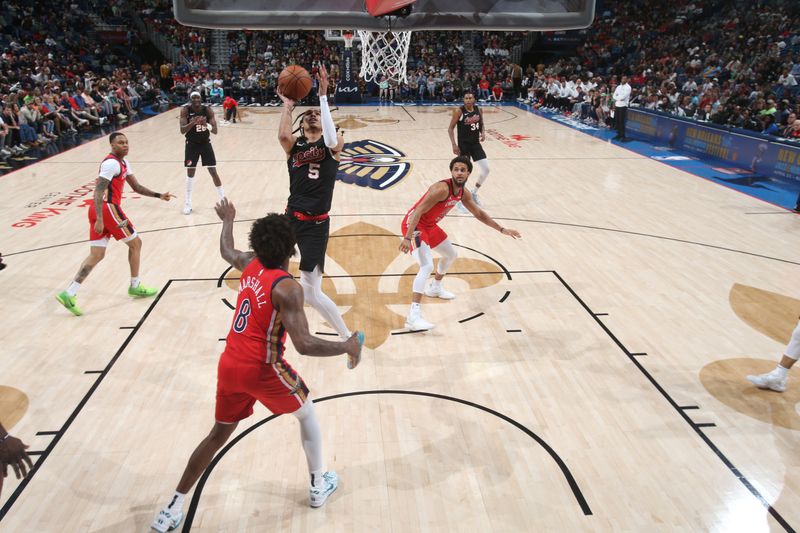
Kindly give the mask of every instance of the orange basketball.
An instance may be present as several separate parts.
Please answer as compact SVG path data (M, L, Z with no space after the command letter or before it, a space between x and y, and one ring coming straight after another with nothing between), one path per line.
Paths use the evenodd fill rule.
M308 71L302 67L297 65L292 65L284 69L279 76L278 85L280 92L285 96L295 101L301 100L307 96L311 89L312 83L311 77Z

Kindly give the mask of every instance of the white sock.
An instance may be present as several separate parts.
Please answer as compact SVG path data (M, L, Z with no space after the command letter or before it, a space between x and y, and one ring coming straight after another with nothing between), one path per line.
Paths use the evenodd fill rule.
M72 297L76 295L81 285L80 283L76 281L72 281L66 290L67 294Z
M221 186L216 187L220 200L224 198L225 197L224 186L221 185Z
M325 470L321 469L310 473L310 483L312 487L321 487L323 483L324 479L322 473L323 475Z
M174 516L182 511L182 508L186 494L175 492L169 504L164 508Z
M778 364L774 370L772 372L780 378L782 379L787 377L789 369L786 368Z
M412 302L410 312L413 313L419 313L421 310L421 304L417 302Z
M194 178L192 177L188 177L187 175L186 182L186 202L187 204L191 204L193 184Z
M302 407L293 413L300 423L301 442L306 456L308 468L310 475L310 481L312 486L319 486L323 481L322 475L325 470L322 447L322 435L319 423L317 419L313 402L309 398Z
M435 288L439 288L441 285L441 281L434 278L431 282L431 287L435 289Z
M140 281L139 277L133 277L131 278L130 287L135 289L136 288L139 286L140 282Z

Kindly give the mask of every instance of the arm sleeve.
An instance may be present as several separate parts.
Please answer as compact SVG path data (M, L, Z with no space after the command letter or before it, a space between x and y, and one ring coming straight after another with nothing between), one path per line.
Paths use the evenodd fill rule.
M119 175L121 169L119 163L114 159L105 159L100 166L99 177L111 181L115 176Z
M334 124L327 100L327 96L324 95L319 97L320 103L320 111L322 124L323 136L325 141L325 145L329 148L335 148L338 143L335 124Z

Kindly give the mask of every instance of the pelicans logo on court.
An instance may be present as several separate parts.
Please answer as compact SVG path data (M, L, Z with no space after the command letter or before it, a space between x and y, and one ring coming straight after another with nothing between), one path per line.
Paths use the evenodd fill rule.
M365 347L378 348L404 327L406 310L412 300L412 283L419 266L408 255L398 262L399 253L397 247L401 236L382 227L362 221L350 224L331 233L327 253L326 272L339 269L343 274L323 277L322 289L337 305L347 309L342 315L345 322L351 329L358 328L366 333ZM496 286L498 291L504 291L506 287L499 288L506 276L497 265L478 257L458 257L451 266L447 282L466 290L475 291ZM226 285L228 289L238 292L241 272L229 268L218 278L218 287ZM465 320L470 320L471 310L438 298L426 298L425 305L449 305L453 313L465 316ZM291 261L288 272L299 277L299 262ZM229 300L223 296L222 301L229 309L234 309L235 295ZM333 283L337 278L349 278L347 283ZM498 301L504 301L509 292ZM320 334L335 335L329 331ZM370 250L366 257L364 250Z
M340 157L340 164L336 179L346 183L380 190L384 190L396 184L406 176L411 168L411 163L403 160L405 154L394 148L378 141L370 140L363 140L350 143L346 143Z

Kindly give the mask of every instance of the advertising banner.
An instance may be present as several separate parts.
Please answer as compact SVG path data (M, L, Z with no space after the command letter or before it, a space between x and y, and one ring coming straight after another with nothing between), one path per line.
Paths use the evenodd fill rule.
M632 136L659 141L674 149L687 151L704 159L715 159L772 179L785 182L797 187L800 183L800 145L771 138L757 134L749 134L741 130L730 130L690 120L675 118L632 107L627 114L626 133Z

